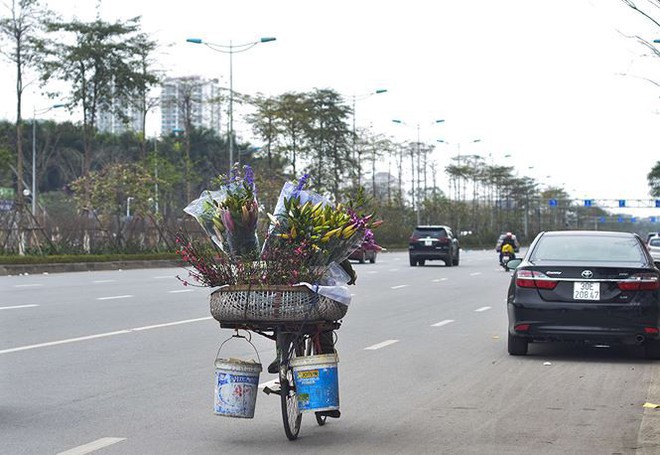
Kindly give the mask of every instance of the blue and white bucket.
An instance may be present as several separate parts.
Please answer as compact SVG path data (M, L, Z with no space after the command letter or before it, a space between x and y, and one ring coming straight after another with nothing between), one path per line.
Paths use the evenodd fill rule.
M262 369L261 363L254 360L245 360L233 358L217 358L224 342L218 351L215 361L214 410L215 415L239 418L253 418L254 416L260 373Z
M291 360L291 365L293 369L296 392L298 399L298 407L301 412L313 412L339 409L338 354L322 354L310 356L297 357Z

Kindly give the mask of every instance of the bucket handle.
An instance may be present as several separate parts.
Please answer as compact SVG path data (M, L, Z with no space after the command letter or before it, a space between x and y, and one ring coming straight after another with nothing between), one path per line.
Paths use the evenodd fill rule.
M235 338L242 338L251 345L254 350L260 365L261 363L260 357L256 348L251 341L251 335L249 331L246 330L247 336L239 334L239 329L236 329L235 334L231 336L227 339L221 343L216 355L216 360L219 358L220 352L223 346L229 341Z

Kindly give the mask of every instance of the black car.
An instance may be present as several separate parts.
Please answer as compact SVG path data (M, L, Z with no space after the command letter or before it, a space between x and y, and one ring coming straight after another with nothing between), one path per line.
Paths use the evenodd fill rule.
M635 233L596 231L555 231L540 233L532 243L524 259L513 259L508 264L508 269L514 269L507 296L508 318L508 352L512 355L526 355L528 350L528 343L542 341L574 341L595 344L642 344L648 358L660 358L660 274L641 238Z
M459 266L460 254L459 241L448 226L438 225L427 225L423 226L417 226L414 230L409 240L409 258L411 266L424 265L426 260L440 260L445 262L446 266Z

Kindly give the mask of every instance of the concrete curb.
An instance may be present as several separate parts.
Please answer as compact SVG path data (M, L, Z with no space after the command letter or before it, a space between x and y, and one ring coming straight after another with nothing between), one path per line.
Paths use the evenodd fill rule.
M125 269L158 268L175 267L184 267L185 265L181 260L128 260L126 261L98 262L74 263L29 264L0 264L0 276L27 274L54 273L112 270Z

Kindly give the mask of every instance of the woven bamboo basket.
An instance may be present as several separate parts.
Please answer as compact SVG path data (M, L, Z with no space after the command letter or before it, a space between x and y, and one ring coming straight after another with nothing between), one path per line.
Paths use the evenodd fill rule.
M210 307L212 316L221 323L238 323L261 322L275 323L282 322L335 321L340 320L346 314L348 307L334 300L316 293L304 286L265 286L261 287L238 285L223 287L213 292L210 296Z

